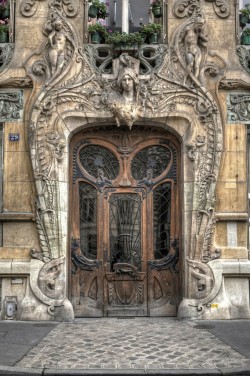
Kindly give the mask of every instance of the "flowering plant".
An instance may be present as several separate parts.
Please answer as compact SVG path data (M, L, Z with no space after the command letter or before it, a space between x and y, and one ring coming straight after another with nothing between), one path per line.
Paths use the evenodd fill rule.
M162 28L161 24L151 23L143 25L140 31L141 34L148 35L156 33L159 33L160 32Z
M242 33L243 36L250 35L250 28L245 28Z
M88 30L90 34L92 34L97 33L104 38L106 38L108 33L107 34L107 29L106 31L105 27L98 23L93 24L89 25Z
M115 47L127 44L128 45L135 45L135 44L139 45L143 43L144 42L144 38L143 37L140 33L136 32L134 33L128 34L124 32L123 33L117 32L111 34L111 30L108 32L110 32L109 36L106 39L106 44L110 44L114 46Z
M105 2L107 3L102 2L99 0L92 0L91 5L92 6L98 9L97 19L98 18L100 18L105 19L108 15L107 10L107 6L109 6L109 3Z
M7 19L5 20L0 20L0 33L5 32L7 32L9 29L9 22L8 22L9 20Z
M10 6L9 1L10 0L0 0L0 10L4 10L8 8L9 8L9 4Z

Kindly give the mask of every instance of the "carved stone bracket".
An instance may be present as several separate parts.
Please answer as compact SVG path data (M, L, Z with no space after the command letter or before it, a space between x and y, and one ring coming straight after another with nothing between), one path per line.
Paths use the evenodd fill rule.
M5 69L11 60L12 56L13 56L14 48L15 45L11 43L7 43L9 44L1 44L0 49L0 73Z
M228 121L230 123L249 123L250 119L250 95L246 93L240 93L242 94L236 93L238 94L229 94L227 98Z
M0 91L0 121L4 122L5 121L16 121L20 119L21 119L22 115L23 103L23 92L21 91Z
M250 49L245 46L237 46L237 48L236 50L239 57L240 62L243 68L250 74Z
M243 89L249 90L250 88L250 82L248 83L242 80L236 79L223 79L220 81L219 88L221 89L228 90Z
M177 0L174 4L173 8L173 12L175 16L179 18L190 17L196 12L199 13L201 10L201 4L200 0ZM221 18L225 18L229 17L230 13L230 9L229 0L204 0L211 3L213 3L214 10L217 15Z

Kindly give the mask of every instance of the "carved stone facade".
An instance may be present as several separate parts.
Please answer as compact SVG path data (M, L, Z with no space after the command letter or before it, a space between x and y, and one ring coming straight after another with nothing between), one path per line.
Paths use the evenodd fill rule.
M71 276L79 278L79 301L89 304L87 315L97 316L108 312L100 310L99 297L107 294L107 306L112 308L143 305L146 313L145 271L126 262L117 262L104 277L103 271L109 261L105 225L99 227L99 247L103 257L87 257L81 253L81 242L78 230L72 225L73 211L71 200L72 187L79 179L94 187L106 206L114 192L123 189L131 197L136 194L141 206L152 205L153 189L163 181L178 187L179 212L170 226L173 236L169 242L169 251L163 258L143 260L152 279L152 291L147 294L156 305L148 310L153 315L160 315L164 306L169 314L177 314L173 306L177 306L179 318L222 319L250 318L249 297L250 264L247 246L248 240L247 171L246 165L247 143L245 127L250 122L250 81L247 52L237 46L235 35L224 31L234 29L237 35L237 8L233 0L191 1L173 0L168 3L167 26L168 43L141 47L132 57L128 51L115 55L111 46L84 44L86 30L83 29L86 5L78 1L54 0L49 2L24 0L16 2L16 43L1 47L3 63L0 69L0 120L4 125L3 148L4 152L2 180L3 184L1 220L3 236L1 240L0 278L2 278L2 305L7 297L17 296L16 320L72 320L77 311L71 293ZM140 132L149 142L160 142L173 166L157 180L154 174L157 162L149 155L144 173L135 185L130 169ZM92 157L92 169L82 174L78 152L87 144L94 145L93 140L105 148L109 139L112 152L120 158L117 165L124 175L116 187L103 167L105 156ZM71 144L76 134L82 134L82 140L72 150ZM19 276L22 284L14 285L11 280ZM169 285L169 291L163 292L163 285ZM1 318L5 319L5 309L3 305ZM89 242L93 241L93 235L89 235ZM11 134L20 135L14 140ZM143 245L150 241L143 238Z

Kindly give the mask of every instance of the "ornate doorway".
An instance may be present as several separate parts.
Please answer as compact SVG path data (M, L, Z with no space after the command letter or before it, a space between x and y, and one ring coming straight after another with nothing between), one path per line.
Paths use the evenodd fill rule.
M71 183L71 218L70 223L71 245L71 299L76 317L121 316L175 316L180 300L179 243L179 231L180 215L178 195L179 146L175 137L162 130L149 127L134 127L132 131L110 127L82 131L73 137L70 149Z

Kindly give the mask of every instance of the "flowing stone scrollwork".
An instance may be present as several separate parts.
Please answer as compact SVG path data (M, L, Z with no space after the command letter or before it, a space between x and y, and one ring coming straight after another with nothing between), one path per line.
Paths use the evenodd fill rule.
M53 0L50 2L51 6L62 8L67 16L70 17L75 17L78 11L78 4L76 0ZM45 1L43 0L24 0L21 4L20 9L21 14L25 17L29 17L33 16L36 12L38 8L39 1Z
M0 91L0 117L1 121L11 120L14 121L21 119L23 107L23 95L22 91Z
M5 69L11 60L14 52L14 47L15 45L11 43L7 43L9 44L1 44L0 49L0 73Z
M73 133L88 126L97 119L100 125L116 122L117 127L124 122L128 127L126 133L129 138L133 131L133 127L136 122L142 121L153 129L159 120L159 126L171 128L172 119L185 118L187 127L185 134L175 130L183 140L189 158L187 163L192 171L192 185L189 198L185 230L188 235L185 241L185 253L189 260L190 272L189 276L196 290L191 303L197 308L201 301L212 294L214 279L210 266L219 255L219 250L213 248L215 220L214 206L216 185L223 143L222 130L222 122L218 102L214 90L209 91L209 82L217 83L224 73L225 67L224 62L218 65L219 57L215 57L207 48L208 39L204 17L199 2L196 1L190 18L185 19L173 33L170 43L158 61L154 59L161 52L156 49L151 61L146 59L141 69L140 64L144 57L139 53L138 58L132 57L125 53L115 60L109 52L104 60L97 54L98 48L87 47L82 51L73 29L59 10L52 7L49 19L44 28L44 34L52 40L46 44L43 56L35 62L33 54L29 72L33 79L40 83L40 90L33 104L30 126L30 146L37 193L37 225L40 241L41 252L33 251L33 255L47 264L67 254L67 243L66 239L68 220L68 177L65 171L68 171L67 150L67 143ZM88 260L76 258L76 251L79 247L77 238L72 246L75 267L90 270L101 266L93 261L93 265L88 265ZM104 197L111 189L100 172L94 183L101 186ZM163 267L175 268L178 255L177 249L172 259L165 259ZM55 44L55 34L61 40L56 50L52 51L51 46ZM74 182L79 172L74 165L72 178ZM176 169L173 173L173 180L176 173Z
M174 4L173 8L173 12L176 17L179 18L189 17L191 16L197 11L199 12L201 8L200 1L201 0L177 0ZM229 0L204 0L208 2L213 3L214 10L217 15L221 18L225 18L229 17L230 13L230 9Z
M249 49L244 46L237 46L236 50L239 57L240 62L243 68L250 74L250 49Z
M139 75L148 75L158 71L162 64L165 56L168 52L168 45L155 44L157 45L143 45L139 47L137 52L132 56L140 61ZM84 50L89 61L91 65L95 69L96 73L107 74L112 74L112 62L114 58L113 48L109 45L86 45Z
M195 261L188 259L187 258L187 262L189 266L192 279L191 280L194 288L193 289L193 296L190 297L200 299L205 297L209 295L209 294L212 290L214 283L214 276L212 270L208 265L201 262Z
M228 116L228 121L229 123L238 122L249 122L250 118L250 97L249 95L245 93L244 94L240 93L242 94L229 94L227 99L228 105L227 104Z
M200 11L200 1L198 0L176 0L173 7L173 12L176 17L181 18L188 17L192 16L195 12Z
M20 7L20 13L25 17L30 17L34 15L36 13L38 6L39 1L45 1L43 0L23 0Z

